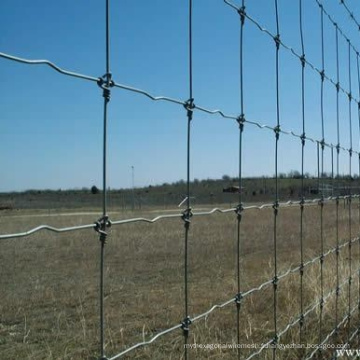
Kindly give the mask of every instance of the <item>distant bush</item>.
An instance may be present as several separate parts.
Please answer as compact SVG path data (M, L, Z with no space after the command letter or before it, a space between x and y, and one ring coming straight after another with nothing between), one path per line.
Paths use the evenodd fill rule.
M91 187L91 193L94 194L94 195L99 193L100 192L98 188L94 185Z

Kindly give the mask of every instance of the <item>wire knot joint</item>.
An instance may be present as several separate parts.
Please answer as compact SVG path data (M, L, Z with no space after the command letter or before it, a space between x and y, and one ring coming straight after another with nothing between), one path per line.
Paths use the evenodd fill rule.
M238 122L239 126L241 132L243 132L244 126L245 120L246 122L245 116L246 115L242 114L238 117L237 117L236 121Z
M277 125L274 129L276 140L280 139L279 138L279 134L280 136L281 129L280 125Z
M338 81L335 86L336 86L336 89L338 93L340 90L340 84Z
M321 80L323 83L325 79L325 70L324 69L320 72Z
M336 246L335 253L337 256L340 254L340 246L338 246L340 245ZM360 273L360 270L359 271Z
M306 134L304 133L306 132L302 133L300 137L302 145L303 146L305 146L306 138Z
M301 210L304 210L305 200L304 196L302 196L300 202L299 202Z
M238 308L239 308L243 298L243 296L241 292L237 294L236 294L235 298L235 302Z
M276 274L273 278L272 283L274 287L275 290L277 290L277 286L278 286L279 279L277 275Z
M278 334L275 334L273 338L271 343L273 347L276 347L277 344L279 339Z
M183 331L184 336L188 336L189 330L189 326L190 326L192 322L189 316L187 316L181 323L181 328Z
M278 34L272 38L274 39L276 45L276 49L279 50L281 42L280 38L280 34Z
M192 97L185 102L184 106L187 111L187 116L190 122L192 120L193 112L193 111L195 107L194 100Z
M304 323L305 318L304 314L301 314L299 318L299 323L301 327L305 324Z
M241 21L241 25L243 26L245 22L246 14L245 8L247 7L243 6L242 7L238 9L238 13L240 16Z
M304 272L304 265L303 261L300 265L299 269L300 273L300 276L303 276Z
M193 209L189 208L187 209L182 213L182 217L181 217L185 224L185 227L188 228L189 228L191 222L190 220L193 215L192 210Z
M305 68L306 62L306 58L304 52L300 58L300 61L303 68Z
M242 217L242 212L244 209L243 204L241 203L236 207L235 211L238 220L241 221Z
M325 146L325 139L324 138L320 141L319 145L320 144L322 150L324 150Z
M100 236L100 241L105 244L108 233L106 231L107 228L111 227L112 224L108 217L108 215L105 215L95 222L94 229Z
M272 207L274 211L274 214L277 215L279 210L279 202L280 201L276 200L273 205Z
M108 73L97 79L97 84L102 90L103 88L103 96L108 103L110 101L111 91L110 93L110 88L114 86L115 84L112 80L112 74L110 73Z

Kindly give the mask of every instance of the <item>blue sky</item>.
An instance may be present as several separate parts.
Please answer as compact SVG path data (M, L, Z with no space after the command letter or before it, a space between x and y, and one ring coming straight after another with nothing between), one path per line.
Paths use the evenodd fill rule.
M1 170L0 191L52 188L51 189L101 186L103 99L100 89L94 83L63 76L44 66L29 66L0 58L0 158ZM187 100L189 96L188 86L187 1L145 0L111 0L111 71L116 82L143 89L152 94ZM104 1L89 1L1 0L0 5L0 52L30 59L47 59L65 69L97 77L105 73L105 53ZM186 112L181 106L162 102L154 102L143 96L113 88L109 111L108 184L111 188L131 187L131 166L135 167L135 185L140 186L175 181L186 178ZM239 93L239 15L221 0L194 0L193 46L194 96L196 105L220 110L236 116L240 114ZM244 92L245 114L247 119L272 126L276 126L275 79L275 42L246 19L244 30ZM192 126L191 178L219 178L225 174L236 176L238 172L238 126L233 121L195 111ZM282 48L280 52L280 122L283 129L301 133L301 68L299 60ZM274 133L245 124L243 176L274 175ZM321 69L320 11L315 0L303 0L305 56L314 65ZM306 135L321 140L320 93L320 76L307 66L305 74L306 106ZM280 33L283 42L301 53L297 0L279 0ZM279 145L279 171L300 170L301 148L299 139L281 134ZM336 91L332 84L325 82L324 91L325 142L336 144ZM274 34L276 30L274 2L270 0L245 1L247 13ZM360 33L338 0L325 0L323 5L356 47ZM324 17L326 75L336 80L335 27ZM341 146L349 147L348 97L340 93ZM345 89L349 88L347 43L340 35L340 82ZM315 175L317 167L316 145L306 142L305 171ZM353 149L359 151L358 107L352 104ZM359 99L355 53L351 55L352 94ZM360 20L360 4L353 0L346 0L347 5ZM342 152L340 173L349 173L348 155ZM331 171L331 150L325 149L324 171ZM357 160L354 156L353 171L358 173Z

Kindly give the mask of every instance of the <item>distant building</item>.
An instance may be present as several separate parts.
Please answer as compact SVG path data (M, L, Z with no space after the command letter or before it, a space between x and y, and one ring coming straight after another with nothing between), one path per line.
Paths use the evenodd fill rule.
M223 188L223 193L239 193L244 189L242 186L241 191L239 187L240 186L228 186L230 187Z
M333 195L334 189L332 184L324 183L326 184L321 184L317 187L310 188L310 193L313 194L320 194L325 197L328 197Z

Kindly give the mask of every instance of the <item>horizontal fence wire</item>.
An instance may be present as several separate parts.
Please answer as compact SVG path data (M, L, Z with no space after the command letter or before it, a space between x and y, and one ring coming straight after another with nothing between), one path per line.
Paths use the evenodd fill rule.
M189 99L185 101L163 96L155 96L144 90L117 83L112 78L110 71L109 24L109 0L106 0L106 74L102 77L94 77L66 70L48 60L30 60L0 52L0 58L29 65L45 65L63 75L93 82L103 88L104 106L103 166L103 207L102 218L91 224L60 228L47 225L41 225L24 232L0 235L0 240L28 237L41 231L60 233L91 229L98 231L101 244L100 289L100 353L101 359L115 360L137 349L151 344L161 337L178 330L183 329L185 344L188 343L188 325L206 318L217 309L221 309L231 304L239 304L243 299L272 286L274 291L274 336L264 341L260 349L250 354L245 360L249 360L261 355L266 348L273 346L273 357L276 358L276 344L289 330L302 323L312 313L319 309L320 313L320 338L319 347L327 343L336 333L338 328L348 322L348 344L359 334L358 328L350 334L350 317L359 308L359 304L351 308L351 279L359 274L359 268L352 272L352 245L360 242L360 238L352 234L351 223L352 219L351 204L352 199L360 198L360 194L354 194L307 199L303 197L304 191L302 183L302 198L296 201L292 200L284 202L278 201L278 169L277 165L278 153L277 149L280 133L301 139L302 147L309 141L316 144L322 153L318 158L320 170L320 160L323 174L324 147L337 151L337 172L339 176L339 151L347 152L350 158L349 169L350 177L352 176L351 157L355 154L360 157L360 153L352 149L351 116L351 104L355 103L360 110L360 100L352 95L350 64L351 52L355 52L357 64L359 60L358 50L319 0L314 0L321 10L321 23L323 32L323 14L327 17L336 30L347 42L349 47L349 91L339 81L339 75L336 81L325 73L323 58L321 70L305 57L303 42L301 54L280 39L277 0L275 0L276 14L277 34L273 34L263 26L251 15L246 12L244 0L240 8L228 0L222 1L240 15L242 32L245 19L276 42L277 123L276 127L245 119L243 101L243 83L241 78L241 116L228 115L224 110L212 110L194 103L192 87L192 0L189 1ZM186 110L188 123L187 146L187 209L183 212L172 214L162 214L153 218L137 217L113 221L107 216L106 167L107 106L110 99L110 88L117 88L142 95L153 101L164 101L183 106ZM185 317L183 321L165 330L159 332L147 340L133 345L109 358L105 358L104 347L105 342L104 335L104 246L108 227L143 222L152 224L162 220L175 218L184 220L185 230L184 289ZM190 201L190 135L192 115L195 110L212 115L218 115L223 118L237 121L240 126L239 177L239 190L242 186L242 136L244 125L248 124L260 129L266 129L275 132L275 158L276 188L274 202L255 205L243 206L241 192L238 206L224 209L216 207L206 211L192 211ZM190 317L188 313L188 273L189 267L187 263L190 220L191 216L206 216L236 212L239 229L243 211L274 209L274 277L249 290L243 289L240 293L240 229L238 233L238 267L237 271L238 293L224 302L213 305L205 312ZM302 134L284 130L280 127L279 106L279 51L280 47L288 51L299 60L303 70L306 65L320 76L323 102L323 84L325 80L348 97L349 103L350 131L350 141L349 148L340 145L339 136L337 144L327 143L324 138L324 129L320 140L305 135L304 125ZM291 266L286 272L277 272L277 217L279 208L298 207L302 211L309 206L319 206L321 213L321 254L304 262L302 258L298 266ZM320 264L321 274L321 297L307 307L300 310L282 330L278 330L279 309L277 305L277 285L289 275L299 273L302 277L304 269L315 264ZM323 337L322 324L322 310L325 303L335 294L338 303L338 292L348 284L348 312L339 322L337 304L335 327ZM337 245L324 252L323 220L322 213L324 205L335 201L337 208ZM333 254L337 254L337 287L324 295L323 290L323 261ZM347 203L349 212L349 237L340 243L338 231L338 207L340 199ZM350 275L343 282L339 283L338 255L340 250L349 248L348 270ZM360 30L360 26L353 13L344 1L340 0L341 3ZM319 348L306 355L306 360L312 359L319 352ZM304 178L304 164L302 164L302 182ZM323 180L319 170L318 181ZM185 347L185 359L189 356ZM238 340L240 335L238 323ZM243 49L241 44L241 59ZM241 74L243 65L241 60ZM323 103L320 110L323 112Z
M282 280L289 275L302 271L311 265L318 263L330 255L338 252L351 244L360 243L360 238L356 237L348 241L346 241L337 246L330 249L326 252L307 261L300 265L295 267L291 267L286 271L278 275L278 281ZM150 340L140 342L132 346L118 354L110 358L109 360L114 360L119 358L134 350L144 346L152 344L156 340L161 337L176 330L180 330L183 324L180 323L158 333L149 339ZM235 303L239 299L235 296L219 304L214 305L206 311L190 318L191 324L207 317L213 312L218 309L221 309ZM300 322L301 318L305 318L319 306L321 299L313 304L304 312L302 317L298 317L288 323L286 327L281 331L278 334L279 339L291 328ZM258 286L245 291L241 293L241 300L242 300L273 285L273 277ZM329 292L323 299L324 302L332 295L343 287L348 283L348 279L347 279L335 289ZM266 343L257 351L250 356L245 360L249 360L259 354L272 343L273 338ZM352 276L358 275L358 271L355 271ZM310 359L314 354L307 358ZM354 308L351 313L355 311Z
M349 314L353 314L358 308L358 304L351 309L350 313L345 315L341 321L339 322L337 327L333 329L330 333L328 333L324 340L319 344L318 343L318 348L314 349L310 354L310 355L305 358L305 360L309 360L313 358L319 351L323 345L327 343L331 337L335 334L338 328L339 327L345 324L348 319ZM344 285L348 282L346 280L343 285ZM356 330L356 334L358 331L359 330ZM347 347L348 345L350 343L347 343Z
M87 229L91 228L96 229L100 226L98 221L91 224L79 225L70 227L58 228L48 225L41 225L24 232L18 233L4 234L0 235L0 240L15 238L27 237L40 231L45 231L45 230L56 233L61 233ZM140 222L151 223L155 223L161 220L178 218L182 219L184 212L179 213L165 214L159 215L151 219L150 218L140 217L112 221L108 220L109 226L113 226ZM279 207L286 208L286 207L305 206L317 206L322 200L320 197L315 199L296 200L291 200L284 202L279 202ZM196 211L192 212L192 216L203 216L212 215L218 213L223 214L235 212L238 210L234 207L223 209L217 207L206 211ZM347 200L351 198L360 198L360 194L354 194L352 195L347 195L334 197L333 196L322 199L324 203L342 200ZM273 203L269 203L265 204L243 206L243 211L269 209L273 207Z
M43 64L47 65L62 74L70 76L95 82L100 82L102 78L98 78L69 71L61 68L47 60L31 60L18 57L0 52L0 58L2 58L26 64L42 65ZM140 94L145 96L154 101L164 101L184 106L186 106L188 102L164 96L156 96L144 90L129 86L117 83L113 80L111 80L111 86L117 88ZM193 110L197 110L212 115L219 115L223 118L238 121L240 116L231 115L221 110L213 110L194 104L193 105ZM244 122L260 129L265 129L273 131L277 130L276 127L247 119L243 119ZM281 129L278 129L279 133L295 137L301 140L303 136L294 132L295 131ZM339 149L348 153L350 149L330 143L324 142L324 146L328 148ZM305 140L314 143L322 143L322 139L315 139L306 135ZM360 152L353 150L353 154L360 155ZM359 105L359 101L352 99ZM319 71L316 67L314 70ZM347 94L344 89L343 92Z
M299 62L303 62L325 79L335 86L335 88L341 90L344 94L348 96L349 92L345 90L345 89L339 82L335 82L333 79L328 76L320 69L311 62L304 56L299 54L294 48L286 44L278 37L263 26L254 18L248 14L244 10L244 16L252 23L262 32L266 34L274 40L276 39L280 45L291 53L301 61ZM324 12L328 17L331 22L339 31L339 32L350 45L354 52L359 56L359 52L357 49L325 9L323 5L319 0L315 0L318 5L322 8ZM241 10L228 0L224 0L225 3L237 11ZM352 99L355 103L359 104L359 99L352 97Z
M181 328L181 324L178 324L157 334L153 337L146 341L140 342L123 351L112 357L108 360L113 360L117 359L134 350L152 343L158 338ZM234 297L220 304L215 305L205 312L191 318L192 323L207 317L216 309L221 309L231 304L235 304L236 298ZM289 322L285 328L278 333L279 340L283 336L293 327L300 322L301 318L300 315L293 320ZM270 339L270 340L263 344L260 349L250 355L250 356L245 359L249 360L261 354L263 350L269 347L272 343L274 339ZM303 315L305 317L316 310L320 306L321 299L310 305ZM324 302L332 296L338 290L334 289L324 296L323 300ZM263 289L267 285L272 285L273 279L263 284L262 287L258 287L259 291ZM257 289L253 291L251 290L242 294L242 299L252 294ZM343 288L344 286L348 284L348 280L346 280L340 284L339 289ZM348 317L348 313L345 318L337 325L340 326L345 322ZM311 359L315 355L316 350L305 359ZM352 309L352 313L359 307L357 306ZM354 272L354 277L358 272ZM283 278L280 275L279 279ZM333 335L333 332L329 333Z
M354 12L350 9L345 0L340 0L339 3L340 4L343 6L349 15L351 20L354 22L357 27L357 28L360 32L360 24L356 17L355 18Z

